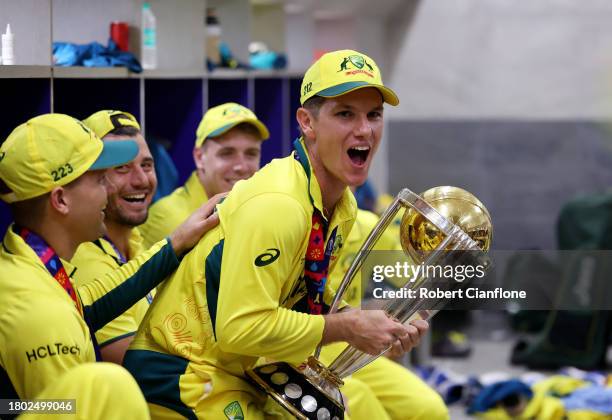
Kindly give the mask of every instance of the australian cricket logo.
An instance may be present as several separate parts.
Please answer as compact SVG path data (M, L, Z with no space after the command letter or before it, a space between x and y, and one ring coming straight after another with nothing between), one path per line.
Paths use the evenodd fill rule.
M348 75L359 73L365 74L371 77L374 77L373 73L374 69L372 65L370 65L364 57L359 55L351 55L344 58L340 66L340 70L337 72L346 71ZM364 67L367 67L367 71Z
M225 407L224 412L225 416L230 420L244 420L244 415L241 407L238 401L233 401Z

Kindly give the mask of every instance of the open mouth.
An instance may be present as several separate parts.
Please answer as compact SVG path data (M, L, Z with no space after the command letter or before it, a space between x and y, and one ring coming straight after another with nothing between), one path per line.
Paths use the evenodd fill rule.
M122 196L122 199L130 203L144 203L147 196L147 194L143 193L139 194L133 194Z
M370 146L357 146L349 148L347 153L351 161L355 164L361 166L366 162L370 152Z

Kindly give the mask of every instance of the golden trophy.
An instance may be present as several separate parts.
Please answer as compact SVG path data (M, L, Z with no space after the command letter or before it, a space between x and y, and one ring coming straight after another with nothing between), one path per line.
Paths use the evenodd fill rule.
M400 226L400 239L403 251L411 258L414 264L421 264L425 267L438 265L442 262L449 264L465 262L482 265L486 270L491 264L485 253L489 248L492 236L492 225L490 215L482 203L470 193L457 187L444 186L433 188L419 195L407 189L400 192L372 230L343 278L331 305L329 313L336 312L344 292L382 234L400 210L405 209ZM277 362L259 366L247 372L248 376L283 407L298 419L319 420L339 420L344 418L344 404L340 390L345 378L385 353L388 349L377 355L370 355L348 345L344 351L327 367L317 360L321 347L299 368L284 362ZM406 324L418 319L427 320L436 314L439 309L430 309L431 299L404 299L396 298L385 303L383 309L389 317ZM404 287L412 289L432 287L433 280L422 273L416 281L408 282ZM462 288L468 283L451 280L449 288ZM434 306L438 308L447 303L449 299L439 298Z

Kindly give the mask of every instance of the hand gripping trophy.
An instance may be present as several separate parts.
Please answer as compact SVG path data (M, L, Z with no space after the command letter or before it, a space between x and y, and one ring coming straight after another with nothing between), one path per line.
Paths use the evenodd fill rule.
M470 193L457 187L434 187L420 195L404 188L397 196L370 233L344 277L330 308L330 313L337 311L341 298L355 275L384 231L400 210L404 209L400 230L400 239L403 250L414 264L422 264L424 268L431 266L461 264L481 265L486 270L491 264L485 253L489 248L492 236L492 225L490 215L482 203ZM250 378L298 419L339 420L344 418L344 405L340 389L345 378L385 353L370 355L348 345L346 349L327 367L317 360L321 347L299 368L283 362L271 363L257 367L247 372ZM406 324L418 319L428 320L450 300L439 297L432 306L431 299L407 299L397 298L386 302L383 308L388 316ZM435 279L426 275L430 270L422 270L421 276L415 281L406 283L405 288L432 288ZM446 279L448 289L463 288L469 282Z

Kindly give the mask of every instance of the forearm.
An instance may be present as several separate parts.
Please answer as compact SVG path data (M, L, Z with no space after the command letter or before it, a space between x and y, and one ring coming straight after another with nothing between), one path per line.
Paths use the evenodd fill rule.
M324 345L336 342L345 341L349 342L351 333L353 326L353 315L349 309L332 314L324 315L325 324L324 325L323 337L321 343Z

